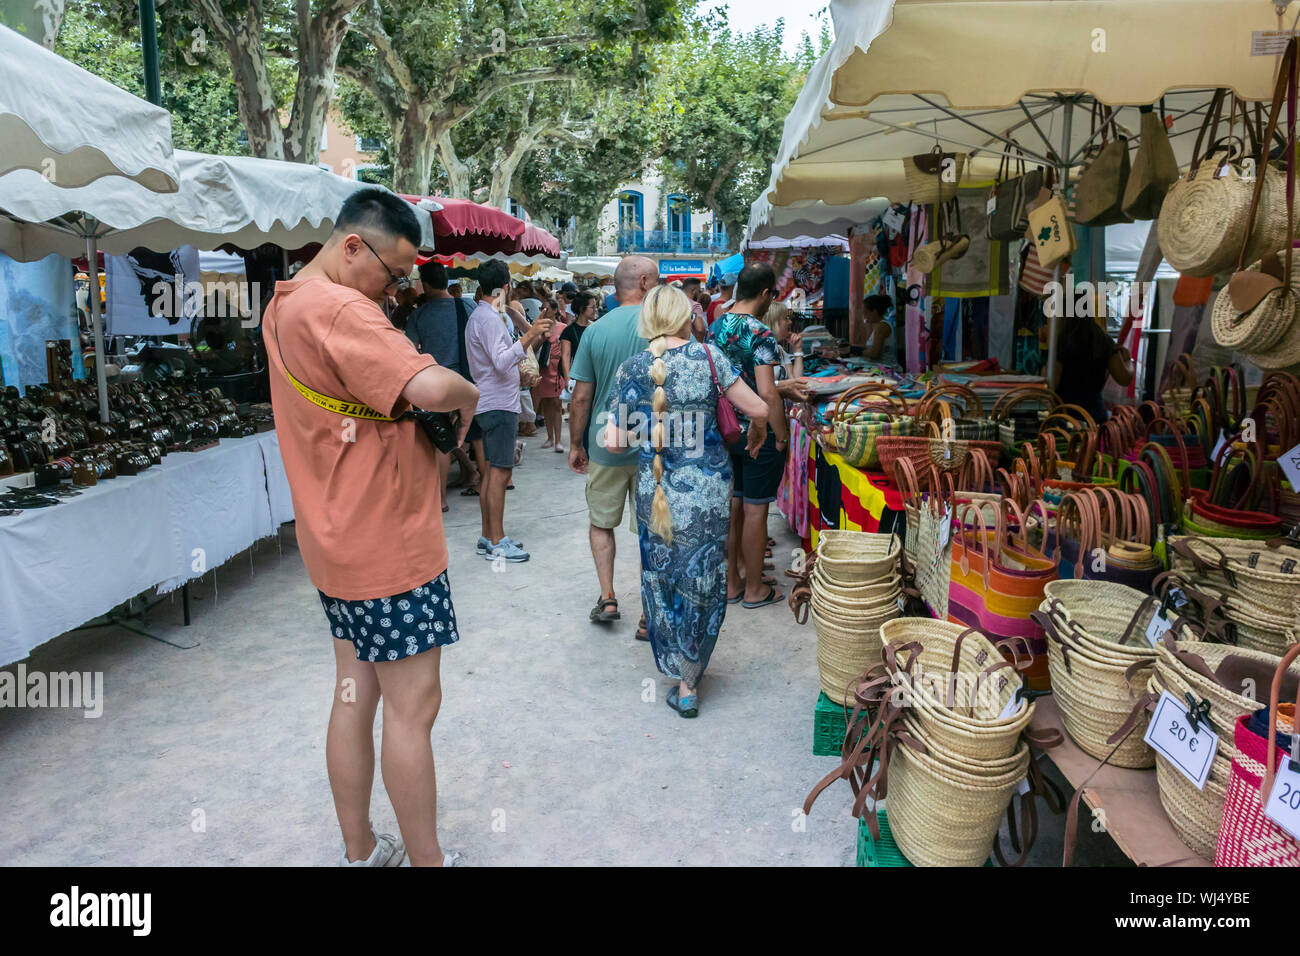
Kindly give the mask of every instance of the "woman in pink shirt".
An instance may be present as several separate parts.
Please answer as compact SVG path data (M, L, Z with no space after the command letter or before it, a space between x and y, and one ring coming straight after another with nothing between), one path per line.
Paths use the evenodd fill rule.
M543 299L539 318L556 319L554 326L546 340L549 345L549 353L545 367L541 368L541 378L532 390L534 404L538 412L544 417L547 434L547 439L542 448L552 447L557 453L566 451L561 443L563 422L563 408L560 395L567 383L560 381L560 372L562 349L560 338L566 327L562 319L564 315L555 299Z

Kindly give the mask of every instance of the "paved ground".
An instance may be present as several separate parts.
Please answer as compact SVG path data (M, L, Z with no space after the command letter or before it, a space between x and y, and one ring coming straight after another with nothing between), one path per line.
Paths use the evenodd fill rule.
M803 828L794 825L806 792L836 761L811 755L811 714L818 690L814 631L795 624L786 606L730 610L701 693L701 718L682 721L661 700L671 683L657 674L648 646L632 639L639 610L635 538L620 530L616 581L625 619L607 630L586 621L598 590L589 554L581 479L532 438L507 501L507 531L530 547L534 560L499 573L473 552L479 524L477 500L453 495L447 522L453 592L463 641L443 652L444 704L433 734L439 775L440 831L445 847L462 850L472 865L620 864L853 865L856 827L847 783L824 793ZM324 736L334 681L325 620L288 528L194 586L194 625L182 628L179 598L160 604L148 616L155 633L199 646L183 651L117 628L76 632L47 643L26 662L28 669L104 672L104 716L86 720L79 711L0 709L0 864L330 865L341 846L325 773ZM1083 834L1080 862L1125 863L1106 837ZM1059 866L1061 820L1048 818L1033 861ZM378 773L372 813L379 830L397 831ZM778 517L770 525L786 555L797 543Z

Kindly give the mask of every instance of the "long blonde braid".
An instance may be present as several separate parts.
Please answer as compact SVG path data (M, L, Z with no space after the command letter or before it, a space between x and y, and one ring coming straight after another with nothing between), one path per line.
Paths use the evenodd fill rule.
M663 469L662 452L665 442L666 427L664 417L668 409L668 401L664 386L667 375L667 369L662 357L666 347L665 336L659 335L649 343L649 350L654 357L650 370L650 376L655 385L652 401L654 420L651 437L655 453L653 468L656 486L652 504L651 521L651 530L662 538L666 544L671 545L673 537L673 521L667 495L662 485Z

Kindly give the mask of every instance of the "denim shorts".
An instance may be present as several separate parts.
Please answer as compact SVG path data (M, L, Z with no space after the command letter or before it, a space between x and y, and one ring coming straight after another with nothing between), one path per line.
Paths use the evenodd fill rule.
M358 661L369 662L397 661L436 647L448 646L459 640L447 573L443 573L427 584L388 598L351 601L332 598L318 591L334 637L353 643Z
M519 416L516 412L497 410L478 413L474 420L482 430L482 438L485 458L491 467L509 470L514 468L515 443L518 434Z

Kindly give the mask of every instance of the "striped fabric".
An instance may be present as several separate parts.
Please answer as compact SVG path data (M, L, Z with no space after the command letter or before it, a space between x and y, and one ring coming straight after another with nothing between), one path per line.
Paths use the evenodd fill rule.
M1042 296L1044 292L1044 286L1053 279L1054 269L1045 268L1040 265L1035 244L1031 242L1026 244L1027 250L1024 254L1026 259L1020 282L1020 288L1036 296Z
M830 528L888 534L896 527L902 532L904 526L902 499L894 482L880 473L868 473L849 465L836 453L823 451L814 441L811 448L812 461L810 465L808 487L810 524L807 544L811 550L816 550L819 530ZM819 469L833 469L839 478L840 508L824 508L818 498L817 474ZM834 521L830 511L838 511L838 520Z

